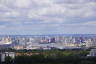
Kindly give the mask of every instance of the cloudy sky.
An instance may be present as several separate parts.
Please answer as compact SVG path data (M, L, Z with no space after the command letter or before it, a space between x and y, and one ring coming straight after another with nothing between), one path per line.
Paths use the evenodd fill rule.
M32 35L49 34L96 34L96 0L0 0L0 35L5 34L19 34L24 35L22 34Z

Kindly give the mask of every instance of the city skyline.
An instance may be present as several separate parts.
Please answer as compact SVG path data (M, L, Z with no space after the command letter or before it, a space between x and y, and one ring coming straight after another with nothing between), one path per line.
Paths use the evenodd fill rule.
M96 0L0 0L0 35L38 35L55 34L96 34L96 4Z
M82 48L87 49L85 48L95 47L96 45L96 36L90 35L92 36L84 35L86 36L82 35L84 36L78 36L80 35L74 36L75 35L71 36L57 35L59 36L55 35L57 36L23 36L17 35L19 36L4 36L6 37L1 36L0 39L0 48L10 48L18 50L16 49L20 50L18 49L28 49L26 50L32 49L30 50L37 49L44 49L48 50L53 48L60 49L78 49Z

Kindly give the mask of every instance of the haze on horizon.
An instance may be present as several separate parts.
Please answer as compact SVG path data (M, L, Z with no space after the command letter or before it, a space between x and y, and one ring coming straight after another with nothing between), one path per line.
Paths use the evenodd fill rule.
M32 35L49 34L96 34L96 0L0 0L0 35L8 34L12 35L13 34L19 34L24 35L22 34Z

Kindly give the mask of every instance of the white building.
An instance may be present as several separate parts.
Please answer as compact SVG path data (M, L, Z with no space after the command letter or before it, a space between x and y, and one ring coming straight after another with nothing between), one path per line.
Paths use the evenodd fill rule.
M13 60L15 57L15 52L3 52L1 53L0 54L1 62L4 62L6 57L11 57Z
M86 56L96 56L96 49L92 49L88 55Z

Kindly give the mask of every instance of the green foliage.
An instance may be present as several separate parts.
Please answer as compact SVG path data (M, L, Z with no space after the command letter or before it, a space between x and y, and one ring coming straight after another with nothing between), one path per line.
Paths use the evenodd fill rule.
M7 64L11 64L13 62L12 58L8 56L8 57L5 58L5 62L3 63Z
M78 64L82 63L80 64L86 63L84 64L88 63L92 63L93 62L93 64L94 64L94 61L90 62L92 61L91 60L89 61L87 57L86 59L86 55L90 52L86 51L73 51L69 50L65 51L55 50L44 50L46 51L40 50L38 51L37 50L31 51L23 52L25 51L19 53L34 53L33 55L29 56L25 55L17 56L15 59L15 63L18 64ZM36 53L40 53L36 55L35 53Z
M96 57L86 57L86 56L89 52L90 51L78 50L80 51L72 50L67 50L63 51L57 50L38 50L40 51L36 50L30 51L24 50L23 51L19 51L18 53L23 54L21 56L16 56L14 60L14 63L17 64L96 64ZM8 57L7 59L6 57L6 64L11 64L10 61L11 63L12 59ZM32 53L32 55L28 55L30 56L24 54L25 53L29 54ZM17 50L16 52L17 54Z

